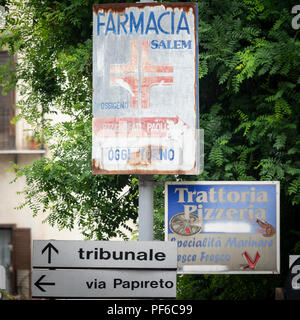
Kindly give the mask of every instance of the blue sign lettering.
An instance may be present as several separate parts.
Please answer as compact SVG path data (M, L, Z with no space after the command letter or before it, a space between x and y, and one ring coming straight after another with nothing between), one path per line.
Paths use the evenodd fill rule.
M117 35L124 34L132 34L134 33L142 35L146 35L152 31L157 34L179 34L183 32L190 34L190 29L186 15L184 11L181 12L178 22L175 19L175 13L170 11L164 12L157 16L156 16L154 11L150 11L149 17L145 18L144 12L140 12L136 16L132 11L128 13L115 13L109 12L106 16L104 13L98 12L97 17L97 35L106 35L110 33ZM144 31L145 24L146 26Z
M175 151L172 149L155 149L147 150L149 149L140 148L138 152L141 161L149 161L160 160L173 161L175 157ZM125 161L129 161L130 159L131 150L129 148L127 149L120 149L116 148L118 149L109 149L108 153L107 154L107 159L110 161L118 161L122 160Z
M130 12L130 34L134 33L133 32L133 26L136 33L139 33L139 28L141 28L140 33L141 34L145 33L144 32L144 12L141 12L138 19L137 24L135 18L135 17L133 13L134 12ZM125 15L127 16L126 13Z
M168 205L169 233L184 235L191 235L207 233L237 233L262 234L267 237L275 235L277 226L276 215L276 185L258 185L253 184L245 185L226 184L222 185L193 185L183 184L177 185L168 185ZM248 246L261 247L272 246L272 241L257 243L251 240L239 242L234 238L228 240L227 247ZM191 226L184 229L180 229L180 222L188 217L193 223Z
M187 40L152 40L151 43L151 49L171 49L169 50L176 49L192 49L192 44L191 40L185 41Z

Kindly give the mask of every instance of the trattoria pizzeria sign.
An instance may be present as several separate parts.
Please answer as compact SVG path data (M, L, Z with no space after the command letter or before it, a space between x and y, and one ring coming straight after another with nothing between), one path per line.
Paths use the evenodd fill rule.
M168 182L165 187L166 233L166 240L177 243L178 251L177 261L180 272L189 273L279 273L280 254L279 249L279 182L230 182L208 182Z
M104 4L94 6L93 23L93 134L92 169L94 174L150 173L195 174L199 172L198 112L197 21L197 3L136 3L134 4Z

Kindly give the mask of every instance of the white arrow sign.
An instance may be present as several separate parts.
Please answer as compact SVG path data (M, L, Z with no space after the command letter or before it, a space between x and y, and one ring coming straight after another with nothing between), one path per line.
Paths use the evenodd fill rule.
M137 242L133 241L128 242L120 241L93 241L53 240L49 241L45 240L35 240L33 243L33 268L56 268L83 269L81 268L95 269L110 268L137 269L141 268L146 269L177 269L177 247L175 243L158 241L141 241Z
M176 271L144 270L54 270L34 270L32 274L32 297L61 298L126 298L176 298Z

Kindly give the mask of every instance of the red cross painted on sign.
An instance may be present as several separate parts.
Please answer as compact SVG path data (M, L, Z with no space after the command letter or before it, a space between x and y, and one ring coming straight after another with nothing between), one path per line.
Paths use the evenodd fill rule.
M141 41L141 53L139 56L139 44L138 40L132 40L130 43L130 59L128 63L124 64L110 64L110 84L113 85L122 87L130 92L130 100L132 108L137 108L140 106L143 108L150 108L150 91L151 87L161 85L169 85L173 84L173 76L167 75L161 75L159 74L174 73L174 67L167 65L156 65L151 63L150 56L150 40L145 40Z

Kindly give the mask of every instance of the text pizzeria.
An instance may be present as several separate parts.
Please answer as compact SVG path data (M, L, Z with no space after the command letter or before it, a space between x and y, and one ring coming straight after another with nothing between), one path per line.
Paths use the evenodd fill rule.
M268 193L264 191L258 191L252 186L249 191L227 191L222 188L218 190L211 188L207 191L191 191L187 188L175 188L174 193L178 196L177 203L183 204L184 213L188 215L192 213L197 214L201 220L206 220L237 219L241 220L251 218L261 219L266 219L267 211L265 207L257 208L250 203L263 204L268 203ZM224 206L219 208L213 207L205 207L205 203L212 204L224 204ZM235 207L229 208L225 206L228 204L234 204ZM241 207L236 206L237 202Z

